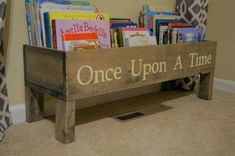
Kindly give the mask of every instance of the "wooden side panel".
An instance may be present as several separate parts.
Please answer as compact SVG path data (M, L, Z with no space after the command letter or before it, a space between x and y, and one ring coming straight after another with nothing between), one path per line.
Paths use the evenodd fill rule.
M140 87L153 84L185 77L200 73L209 73L214 72L216 55L216 42L202 42L204 43L192 44L180 44L174 45L152 46L125 48L94 50L87 52L72 52L66 53L66 68L67 100L71 100L94 96L124 90Z
M59 51L55 50L30 46L25 45L24 48L24 62L25 80L25 84L30 87L34 86L38 86L41 88L47 89L51 91L53 91L60 94L64 94L65 86L65 67L64 60L65 56L64 52Z

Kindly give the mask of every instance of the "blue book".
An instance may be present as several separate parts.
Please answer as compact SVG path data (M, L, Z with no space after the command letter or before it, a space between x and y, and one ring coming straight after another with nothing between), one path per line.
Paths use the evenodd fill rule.
M111 28L117 28L130 27L137 27L137 24L133 22L129 22L131 23L113 23L111 26Z
M203 40L203 28L190 28L186 27L188 28L178 28L178 43L193 43L202 42Z
M47 11L45 14L44 12L44 18L43 16L44 20L44 24L46 37L46 47L48 48L52 48L51 38L51 34L50 30L51 28L49 14Z

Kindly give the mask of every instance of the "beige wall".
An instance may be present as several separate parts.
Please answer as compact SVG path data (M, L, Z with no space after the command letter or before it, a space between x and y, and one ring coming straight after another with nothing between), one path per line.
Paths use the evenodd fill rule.
M234 12L235 1L233 0L210 0L209 11L208 23L207 30L207 39L212 40L218 41L217 59L216 70L216 77L219 78L235 81L235 23Z
M28 42L27 36L27 32L25 22L25 15L24 0L7 0L11 1L10 12L11 16L10 17L10 25L11 26L7 25L10 30L8 42L8 62L7 77L8 83L9 99L11 105L16 104L24 103L24 87L23 64L23 58L22 45ZM129 17L136 21L140 10L142 5L146 3L159 5L160 4L165 6L174 8L175 0L89 0L97 5L101 12L109 12L112 17Z
M235 29L235 21L233 18L231 11L235 5L235 1L210 0L208 23L207 32L207 39L214 40L218 41L217 65L216 68L216 77L230 80L235 81L235 34L234 27ZM22 45L27 42L27 32L25 22L24 0L11 0L10 13L10 21L6 22L11 24L10 25L6 24L9 30L8 45L8 66L7 75L9 96L11 104L15 104L24 103L24 88L23 65L23 58ZM171 7L174 7L175 3L175 0L110 0L89 0L95 3L101 11L106 11L111 13L111 17L129 17L137 21L137 16L142 4L147 3L159 4Z
M24 0L13 0L7 1L12 3L8 3L8 7L10 7L10 22L9 20L10 25L6 25L6 28L7 26L9 30L8 47L7 52L8 57L7 66L8 64L7 73L7 78L8 84L7 84L9 96L10 103L23 103L24 101L24 87L23 66L23 56L22 45L27 42L27 32L25 23Z

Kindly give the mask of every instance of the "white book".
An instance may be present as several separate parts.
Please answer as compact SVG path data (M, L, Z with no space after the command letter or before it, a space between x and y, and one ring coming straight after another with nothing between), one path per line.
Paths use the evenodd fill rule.
M169 26L167 26L163 25L165 26L160 26L159 39L159 44L169 44Z
M172 43L175 44L177 43L177 38L178 34L177 36L178 32L178 28L173 28L172 31Z
M144 28L122 28L122 36L124 43L124 47L128 45L125 44L125 40L126 38L137 37L145 37L149 36L149 32Z
M155 45L157 44L156 39L156 37L154 36L138 36L136 37L131 37L125 38L124 42L126 46L127 47L131 47L142 46Z

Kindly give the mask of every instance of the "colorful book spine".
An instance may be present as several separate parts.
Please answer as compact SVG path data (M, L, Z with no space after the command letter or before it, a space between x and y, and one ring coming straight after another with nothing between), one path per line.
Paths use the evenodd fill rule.
M159 44L169 44L169 29L168 25L162 25L164 26L160 26L159 40Z

